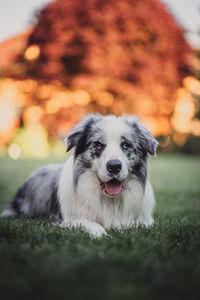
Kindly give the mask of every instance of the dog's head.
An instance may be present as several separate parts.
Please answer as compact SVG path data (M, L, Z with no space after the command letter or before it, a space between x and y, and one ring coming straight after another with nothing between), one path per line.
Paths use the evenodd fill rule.
M75 186L78 182L78 177L90 168L94 173L98 181L102 192L113 197L121 194L127 181L134 177L144 185L146 180L146 159L148 154L155 155L156 150L158 143L147 129L140 123L136 117L128 116L117 117L112 115L105 116L97 115L88 115L75 127L67 139L68 151L75 147L74 158L74 178Z

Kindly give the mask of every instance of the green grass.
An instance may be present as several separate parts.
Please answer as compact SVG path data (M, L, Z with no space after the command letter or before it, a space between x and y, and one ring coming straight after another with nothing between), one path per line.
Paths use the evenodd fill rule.
M155 225L149 229L142 228L138 232L136 228L120 231L110 230L109 235L100 239L91 239L87 233L80 230L71 230L52 225L51 221L41 219L33 220L22 218L10 218L0 219L0 299L65 299L69 300L84 299L124 300L129 299L156 299L160 300L175 299L199 299L200 290L200 158L181 156L160 156L151 159L150 168L151 178L154 188L157 201L155 212ZM30 172L37 167L52 160L49 159L40 161L30 160L12 161L8 159L0 160L0 204L2 208Z

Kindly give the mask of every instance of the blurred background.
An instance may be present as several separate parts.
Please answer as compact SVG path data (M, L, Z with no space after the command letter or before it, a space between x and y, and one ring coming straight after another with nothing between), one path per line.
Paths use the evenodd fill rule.
M65 151L63 140L74 125L88 112L111 113L118 115L125 113L138 115L142 121L160 142L160 152L182 152L190 154L200 154L200 23L200 5L198 0L90 0L57 0L53 1L43 0L21 0L15 1L7 0L0 3L1 18L0 23L0 157L8 156L14 160L24 157L42 158L51 155L62 155Z

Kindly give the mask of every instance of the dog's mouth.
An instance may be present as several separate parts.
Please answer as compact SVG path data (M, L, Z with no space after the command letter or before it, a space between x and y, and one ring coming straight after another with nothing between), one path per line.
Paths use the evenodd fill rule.
M107 194L111 196L116 196L120 194L122 192L124 184L124 180L123 182L118 181L117 179L113 178L113 179L107 182L103 182L99 179L101 190L105 192Z

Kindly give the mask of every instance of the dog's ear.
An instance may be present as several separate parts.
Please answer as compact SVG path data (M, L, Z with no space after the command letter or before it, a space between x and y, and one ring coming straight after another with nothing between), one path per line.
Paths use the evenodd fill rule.
M80 132L82 131L75 131L76 126L73 130L73 131L68 137L67 136L65 140L67 147L66 152L70 151L78 142L79 138L80 138L82 133Z
M83 118L83 120L74 127L71 133L65 140L66 144L67 144L67 148L66 152L70 151L73 147L77 147L78 145L84 152L84 150L89 132L91 132L93 124L99 120L100 119L100 115L96 115L90 114Z
M159 143L158 142L152 135L150 131L145 128L140 122L137 122L135 125L137 131L139 135L139 142L142 148L142 149L146 150L149 154L154 155L156 154L157 147Z
M154 138L149 130L143 125L141 123L137 117L129 116L123 116L123 119L130 125L131 125L134 130L134 135L135 133L137 137L138 136L139 147L140 147L142 151L144 151L152 155L155 155L156 153L157 146L159 145L158 141Z

